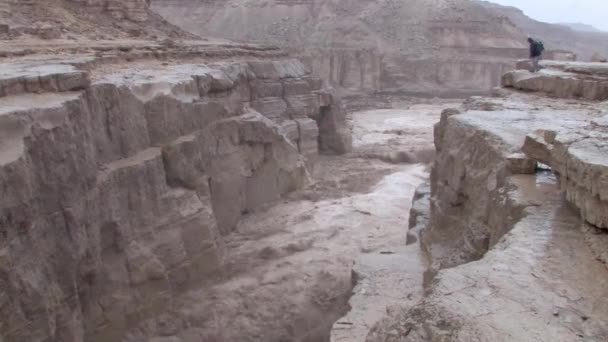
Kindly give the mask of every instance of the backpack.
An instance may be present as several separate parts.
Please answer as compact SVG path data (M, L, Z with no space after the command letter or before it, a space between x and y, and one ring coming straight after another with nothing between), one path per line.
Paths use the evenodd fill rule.
M536 44L537 51L541 53L545 50L544 45L542 41L539 40L535 42Z

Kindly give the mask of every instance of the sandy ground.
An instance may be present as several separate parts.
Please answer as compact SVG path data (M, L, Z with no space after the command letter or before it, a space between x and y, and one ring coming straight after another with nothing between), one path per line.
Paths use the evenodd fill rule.
M421 260L413 252L401 253L405 246L409 211L414 189L428 177L427 167L423 164L387 163L375 158L361 158L361 152L399 148L432 149L432 128L446 104L410 108L406 110L385 110L361 112L352 114L355 149L351 156L320 156L311 175L314 182L309 188L299 192L265 210L253 213L243 219L236 232L229 237L225 278L208 287L185 294L181 302L176 304L176 314L187 322L188 327L180 337L186 341L199 339L229 341L328 341L332 325L350 310L348 302L358 279L357 291L382 296L386 294L385 285L390 285L394 294L409 286L419 287L422 268ZM382 278L388 266L395 270L408 262L415 272L400 272L400 280L385 278L371 284L369 279L361 279L351 270L363 267ZM386 308L387 297L370 311L361 326L361 331L375 322ZM352 328L354 322L344 323ZM408 147L408 136L413 143Z

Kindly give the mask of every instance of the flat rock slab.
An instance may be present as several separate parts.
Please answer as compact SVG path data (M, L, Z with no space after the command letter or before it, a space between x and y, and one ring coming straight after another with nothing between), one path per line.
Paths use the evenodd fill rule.
M371 328L388 312L398 303L402 305L409 303L413 306L422 296L423 274L426 268L423 255L418 246L412 245L361 256L357 261L353 269L357 276L358 285L353 290L354 294L349 303L353 309L345 316L340 319L332 326L331 342L364 342Z
M608 77L608 63L585 62L571 61L544 60L540 62L540 66L550 69L554 69L574 73L586 75L593 75L603 77ZM530 60L527 59L517 61L516 69L531 70Z
M420 305L408 310L404 310L379 324L367 338L368 342L392 341L417 342L432 340L430 336L450 336L449 341L578 341L604 341L608 336L608 302L607 297L608 273L602 263L594 259L578 229L580 222L577 213L569 209L557 191L556 180L542 179L531 176L517 176L513 180L518 189L512 193L516 200L537 204L528 208L528 216L516 224L499 244L478 261L438 272L431 293Z
M24 63L9 64L0 64L0 97L4 96L17 95L25 93L61 92L84 89L90 85L90 81L88 73L77 69L73 66L65 64L48 64L44 65Z
M530 92L542 92L555 97L564 98L582 98L588 100L604 100L608 99L608 78L584 75L558 70L544 69L536 73L532 73L525 70L517 70L506 73L502 78L502 86Z

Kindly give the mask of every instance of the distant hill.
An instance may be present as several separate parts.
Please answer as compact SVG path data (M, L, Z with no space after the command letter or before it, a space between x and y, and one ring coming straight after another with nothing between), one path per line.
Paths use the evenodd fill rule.
M119 1L99 0L0 0L0 40L27 39L111 40L124 38L133 39L179 38L194 39L195 36L169 23L156 13L149 9L150 2L139 0L123 0Z
M607 33L591 25L586 24L582 23L557 23L560 25L568 27L576 31L583 32L588 32L603 33L601 32Z
M575 52L580 60L591 60L593 54L608 55L608 32L601 31L594 28L597 31L584 31L573 28L569 26L571 24L552 24L538 21L529 17L521 10L515 7L501 5L487 1L475 1L494 13L507 17L521 30L526 34L541 39L545 44L548 49L566 50Z

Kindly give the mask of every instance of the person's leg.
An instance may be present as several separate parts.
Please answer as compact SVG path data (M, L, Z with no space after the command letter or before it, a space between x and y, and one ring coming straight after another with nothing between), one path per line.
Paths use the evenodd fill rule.
M530 57L530 66L529 71L531 72L535 72L535 59L534 57Z
M533 58L533 72L538 72L540 69L539 64L540 58L541 57L537 56Z

